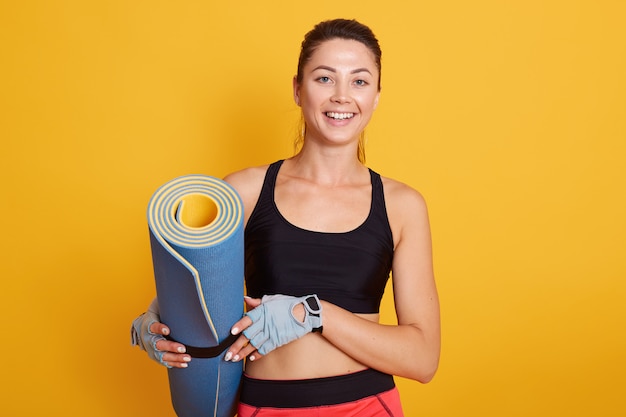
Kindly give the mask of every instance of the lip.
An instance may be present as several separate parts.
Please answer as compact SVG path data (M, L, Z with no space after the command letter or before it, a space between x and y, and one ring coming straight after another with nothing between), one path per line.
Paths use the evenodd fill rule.
M349 125L353 122L354 118L338 119L331 118L325 115L324 115L327 125L336 128L345 127Z

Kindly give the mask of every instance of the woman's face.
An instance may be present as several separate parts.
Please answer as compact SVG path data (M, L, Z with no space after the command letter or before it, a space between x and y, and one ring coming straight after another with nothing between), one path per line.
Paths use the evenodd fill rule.
M378 84L379 72L373 55L365 45L355 40L334 39L323 43L317 48L303 68L302 80L299 84L294 77L294 97L297 104L301 106L307 129L305 141L322 141L328 144L342 145L357 142L360 135L370 120L379 98Z

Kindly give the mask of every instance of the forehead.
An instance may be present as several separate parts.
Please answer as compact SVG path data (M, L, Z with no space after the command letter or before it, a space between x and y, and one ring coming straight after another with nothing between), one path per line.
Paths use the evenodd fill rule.
M325 65L339 68L343 67L350 68L356 67L361 68L367 68L373 73L378 72L374 54L369 49L369 48L359 41L343 39L333 39L322 42L312 54L306 66L314 68L320 65Z

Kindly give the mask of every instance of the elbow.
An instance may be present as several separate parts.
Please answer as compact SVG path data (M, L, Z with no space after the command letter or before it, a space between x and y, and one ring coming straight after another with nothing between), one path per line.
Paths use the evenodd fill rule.
M436 373L436 369L435 369L430 372L419 375L416 379L419 382L423 384L426 384L430 382L434 377Z
M415 381L416 380L422 384L426 384L430 382L434 377L436 373L438 367L434 367L434 368L425 372L420 373L422 374L416 375Z
M420 332L416 338L412 339L407 338L410 342L403 346L407 348L399 354L393 355L397 360L394 367L395 372L391 372L398 376L417 381L423 384L429 383L434 378L439 366L440 354L441 346L439 338L426 338L421 330L417 329Z
M437 359L430 361L426 363L422 363L412 369L407 377L411 379L415 380L423 384L429 383L434 377L438 369L438 357Z

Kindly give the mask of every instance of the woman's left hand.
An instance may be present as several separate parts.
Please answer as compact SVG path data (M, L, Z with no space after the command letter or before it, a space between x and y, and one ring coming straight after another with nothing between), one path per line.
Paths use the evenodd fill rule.
M285 344L300 338L313 331L322 331L322 310L320 301L316 295L310 295L302 297L296 297L277 294L265 296L260 300L256 299L245 299L248 306L253 308L239 321L233 327L231 331L234 334L243 334L231 347L225 356L225 360L238 360L251 354L256 348L256 353L250 356L249 360L254 360Z
M241 334L239 338L232 344L225 355L224 359L227 361L231 361L236 362L246 357L250 360L255 360L263 356L257 352L255 347L251 345L245 335ZM231 330L231 334L239 334L251 325L253 321L247 316L245 316L234 324ZM248 311L255 308L261 304L261 299L257 298L245 297L244 298Z

